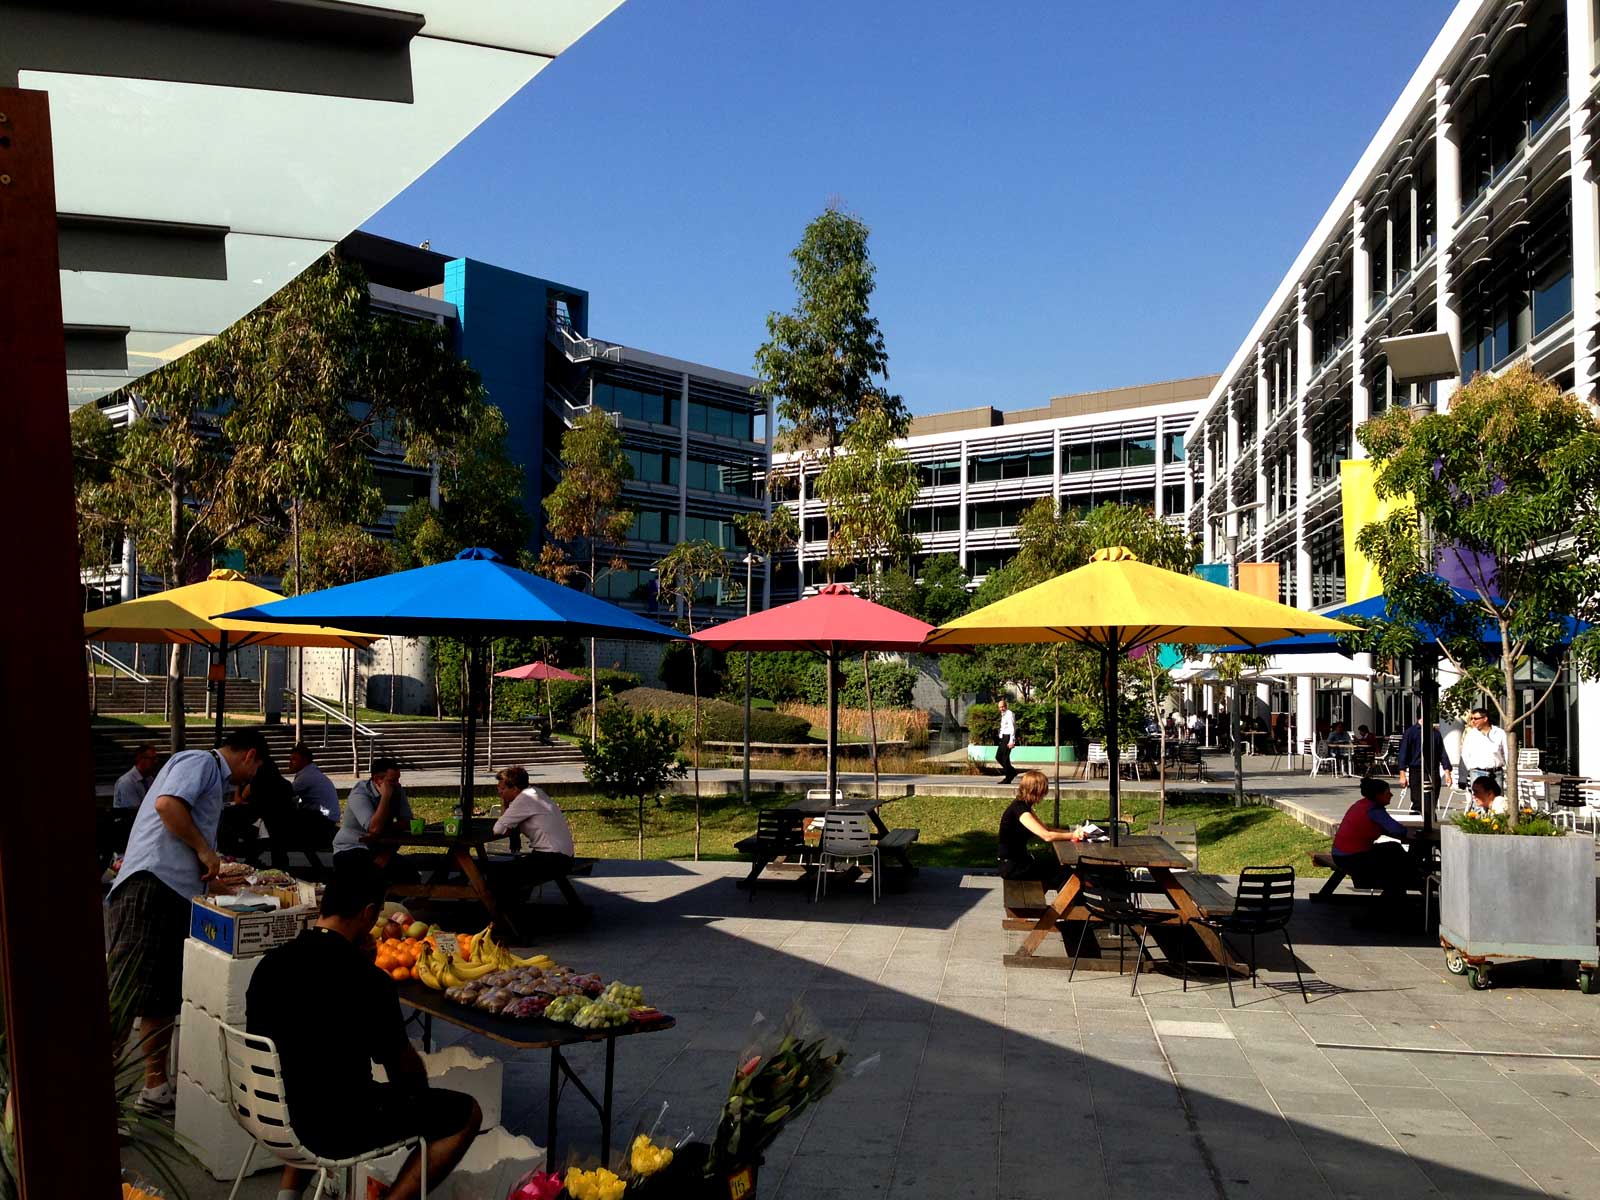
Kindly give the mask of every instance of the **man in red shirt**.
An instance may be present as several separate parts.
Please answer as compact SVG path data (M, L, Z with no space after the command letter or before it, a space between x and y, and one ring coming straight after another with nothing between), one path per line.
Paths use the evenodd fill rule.
M1380 887L1387 905L1401 901L1414 873L1414 866L1406 847L1410 834L1386 810L1393 797L1389 783L1382 778L1368 777L1360 781L1361 797L1346 811L1333 841L1332 855L1337 866L1348 873L1358 885ZM1379 841L1386 836L1396 841Z

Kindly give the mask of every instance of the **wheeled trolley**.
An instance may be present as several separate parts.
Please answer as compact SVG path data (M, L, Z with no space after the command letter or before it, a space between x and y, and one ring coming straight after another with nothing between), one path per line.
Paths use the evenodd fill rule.
M1445 953L1445 967L1452 975L1466 975L1471 989L1486 990L1492 986L1491 967L1495 962L1532 961L1572 962L1572 958L1543 954L1529 954L1484 952L1475 954L1454 945L1442 935L1440 941ZM1577 984L1582 993L1591 995L1600 992L1600 962L1594 961L1598 956L1591 955L1591 961L1577 960Z

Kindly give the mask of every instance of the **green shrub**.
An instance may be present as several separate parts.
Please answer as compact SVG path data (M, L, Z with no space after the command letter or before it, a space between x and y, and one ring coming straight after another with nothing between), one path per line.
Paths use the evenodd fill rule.
M590 689L587 667L571 669L582 677L579 681L554 681L549 686L556 728L568 730L588 729L587 709L590 697ZM602 667L597 676L597 687L602 703L611 696L638 686L641 681L639 674Z
M751 694L777 703L808 700L813 670L819 670L820 656L810 652L770 652L750 654ZM726 656L726 667L719 695L726 699L742 703L746 653L731 653Z
M624 705L637 712L668 713L688 734L693 722L693 696L659 689L637 687L616 693L609 702ZM703 741L741 742L743 738L743 706L713 698L701 698L701 728ZM810 725L806 720L767 710L753 709L751 715L751 740L757 742L796 744L809 742ZM577 716L581 723L587 724L587 710Z
M659 668L659 675L663 688L671 691L691 693L694 687L690 653L691 643L684 641L671 641L664 648ZM699 690L702 696L717 696L727 685L726 657L722 652L699 647ZM742 699L742 673L740 681Z
M918 672L909 664L895 660L880 660L872 664L871 677L873 706L879 708L908 708L912 706L912 693ZM859 658L852 658L840 664L843 680L839 700L841 707L867 708L866 687L862 664ZM826 667L819 656L813 656L813 663L807 678L807 692L803 699L812 704L826 704Z
M1051 745L1054 741L1054 703L1018 703L1010 706L1016 717L1019 745ZM966 717L970 743L977 745L995 745L998 739L999 713L997 705L984 703L970 706ZM1063 706L1062 715L1062 745L1074 745L1083 739L1083 728L1080 718Z

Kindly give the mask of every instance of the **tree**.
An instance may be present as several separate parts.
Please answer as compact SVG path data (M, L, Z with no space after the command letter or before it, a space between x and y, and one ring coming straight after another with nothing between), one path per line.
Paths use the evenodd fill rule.
M790 314L768 313L768 340L756 352L757 392L774 400L779 427L775 445L796 455L796 476L810 466L831 464L852 425L874 409L890 439L904 435L910 419L901 397L887 392L888 356L880 326L869 310L876 274L867 246L869 230L860 219L832 206L809 223L792 255L796 305ZM828 505L829 545L833 546L834 505Z
M920 492L917 466L895 442L906 426L874 403L846 428L839 452L829 458L815 480L815 495L823 500L828 514L830 536L827 566L829 573L852 563L862 566L868 594L876 593L876 578L886 564L909 559L920 546L917 537L909 531L909 513Z
M795 513L785 505L779 504L774 507L770 513L748 512L735 516L734 523L743 534L751 553L770 563L799 540L800 526ZM765 607L771 607L769 595Z
M627 565L612 552L627 536L635 516L621 505L624 484L633 477L619 430L604 411L593 408L563 434L561 450L563 477L543 502L550 539L541 550L540 571L564 583L577 576L591 594L603 575ZM590 638L591 740L598 736L597 639Z
M726 583L731 573L724 551L708 541L696 540L679 544L656 564L661 597L673 600L683 613L679 626L691 635L695 632L694 603L704 595L709 585ZM694 702L692 740L694 779L695 827L694 858L699 861L701 843L700 756L702 737L700 712L699 663L699 645L690 642L691 677Z
M506 421L498 408L484 403L459 439L442 449L437 465L439 476L439 507L424 500L415 501L396 524L394 534L396 557L402 568L429 565L452 557L463 548L478 546L495 549L506 562L525 561L532 520L523 503L523 469L506 451Z
M683 740L678 726L667 715L633 710L621 703L606 703L597 721L605 737L580 739L585 778L611 799L636 799L638 816L638 858L643 861L646 800L657 798L669 779L684 778L685 768L677 757Z
M1415 626L1430 627L1439 633L1433 645L1460 675L1446 702L1463 708L1480 694L1487 697L1508 737L1507 787L1511 826L1518 820L1516 747L1569 659L1583 679L1600 675L1600 631L1591 629L1567 643L1564 618L1600 619L1600 421L1586 404L1542 378L1525 361L1497 376L1481 374L1456 393L1447 412L1418 415L1397 408L1363 425L1357 433L1376 463L1374 486L1379 498L1409 498L1414 503L1361 530L1356 545L1378 566L1393 622L1386 638L1389 650L1408 640L1419 650ZM1553 665L1552 681L1524 708L1516 671L1533 656ZM1434 572L1459 580L1472 599L1462 601Z

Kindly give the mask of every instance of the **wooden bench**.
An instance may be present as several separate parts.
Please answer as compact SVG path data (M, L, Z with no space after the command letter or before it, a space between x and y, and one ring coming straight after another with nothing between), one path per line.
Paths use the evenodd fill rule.
M920 830L916 828L907 827L889 829L878 838L877 845L881 855L891 856L897 860L898 864L908 872L915 873L916 869L911 862L909 856L909 847L920 839Z
M1047 907L1044 884L1040 881L1003 879L1003 911L1002 928L1011 931L1028 931L1033 929L1044 915Z
M1340 884L1350 877L1353 887L1370 891L1375 890L1370 881L1363 881L1355 878L1337 864L1331 852L1314 852L1311 857L1313 864L1329 870L1330 874L1320 889L1309 897L1314 902L1325 902L1334 898Z
M579 910L587 911L587 906L570 881L573 876L590 876L598 859L574 856L571 867L563 872L552 868L534 875L527 880L527 893L518 897L518 903L531 903L532 892L546 883L554 883L568 905ZM487 858L490 865L511 862L520 857L520 837L513 832L509 840L512 848L512 853L489 853Z
M1211 917L1233 913L1235 906L1235 897L1219 884L1208 877L1191 871L1179 873L1176 878L1204 915Z
M757 813L757 833L736 843L735 849L752 859L751 871L744 884L750 893L749 899L753 901L758 878L766 867L777 860L794 856L803 858L806 848L803 832L804 820L801 814L786 809L763 809Z

